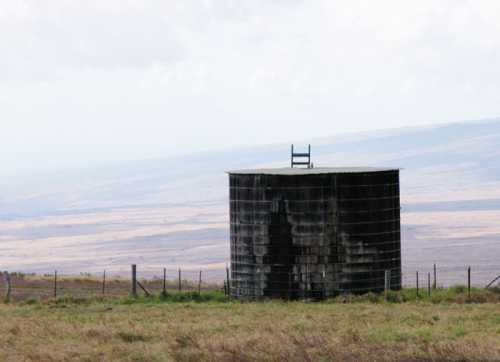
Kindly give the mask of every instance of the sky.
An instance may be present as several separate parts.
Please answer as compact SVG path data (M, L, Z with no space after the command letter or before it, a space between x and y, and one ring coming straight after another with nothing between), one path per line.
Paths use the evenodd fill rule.
M416 2L396 0L181 0L86 0L30 1L14 0L0 3L0 161L4 175L135 159L152 158L253 145L288 142L346 133L496 117L500 116L500 2L496 0L423 0Z

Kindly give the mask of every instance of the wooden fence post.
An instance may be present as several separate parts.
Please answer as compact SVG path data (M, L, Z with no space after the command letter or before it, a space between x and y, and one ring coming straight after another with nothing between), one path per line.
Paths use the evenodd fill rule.
M201 295L201 291L202 277L202 270L200 270L199 273L198 288L198 294Z
M102 289L102 295L105 295L106 281L106 270L104 270L103 274Z
M471 268L469 265L468 270L468 279L467 283L468 287L468 297L470 300L471 296Z
M437 271L436 264L434 264L433 268L434 272L433 289L437 289Z
M151 293L146 289L144 285L138 281L137 280L137 285L143 290L146 296L147 297L151 296Z
M230 286L230 278L229 269L226 265L226 272L227 288L227 295L230 296L231 287Z
M384 285L385 297L387 301L389 291L391 287L390 286L391 271L389 270L385 270L385 281Z
M57 298L57 270L55 270L54 277L54 298Z
M487 284L489 285L486 285L485 289L487 289L493 285L496 281L500 279L500 275L495 278L489 283Z
M132 264L131 269L132 267L132 281L131 294L133 298L137 298L137 269L136 264Z
M162 295L165 296L166 296L166 268L164 268L163 271L163 286Z
M322 286L321 299L325 299L326 297L326 272L327 271L323 270L322 275Z
M419 274L417 270L416 272L416 295L418 299L419 296Z
M306 268L305 281L305 297L307 300L310 296L309 275L309 265L310 264L306 263L305 268Z
M181 268L179 268L178 273L178 291L181 292L182 290L181 272Z
M9 302L10 300L11 292L12 288L10 274L6 271L4 272L5 288L5 302Z
M431 294L431 275L429 271L428 276L428 295L430 298Z

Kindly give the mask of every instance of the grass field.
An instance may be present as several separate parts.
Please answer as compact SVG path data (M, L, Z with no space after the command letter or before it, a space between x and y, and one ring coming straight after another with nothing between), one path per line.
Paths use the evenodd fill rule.
M30 299L20 302L0 304L0 360L5 361L231 361L315 361L328 360L353 361L500 361L500 293L474 289L470 300L463 287L436 291L430 299L425 297L417 301L414 289L390 294L388 303L379 296L342 297L326 302L253 302L243 303L230 301L220 292L170 294L164 299L158 297L133 299L123 298L77 298L71 297L41 301Z

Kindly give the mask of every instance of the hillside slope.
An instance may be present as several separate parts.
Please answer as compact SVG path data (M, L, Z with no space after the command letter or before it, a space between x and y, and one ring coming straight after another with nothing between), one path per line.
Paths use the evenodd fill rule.
M27 180L2 180L3 193L0 198L0 264L7 268L41 271L57 268L70 272L101 270L105 267L118 272L126 271L130 262L138 262L154 272L166 265L173 270L180 264L194 271L201 267L220 272L227 261L228 252L227 181L225 170L250 167L287 167L289 160L289 145L274 145L165 159L128 162L97 168L35 176ZM313 144L313 160L316 166L389 166L402 168L401 187L403 214L403 256L407 282L412 282L414 269L427 271L435 261L442 270L442 284L461 281L467 263L476 267L476 283L482 283L500 273L497 260L500 253L500 227L497 222L500 216L500 165L497 161L500 150L500 119L480 122L459 123L433 127L395 130L357 135L347 135L302 142Z

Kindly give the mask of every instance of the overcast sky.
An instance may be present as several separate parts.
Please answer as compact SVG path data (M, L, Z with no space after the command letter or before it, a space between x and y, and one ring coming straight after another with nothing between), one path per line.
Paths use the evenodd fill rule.
M201 150L291 141L346 132L495 117L500 115L500 1L430 0L411 1L299 0L136 0L83 0L31 1L11 0L0 3L0 162L5 173L23 169L52 168L106 161L168 156L176 152L191 153Z

